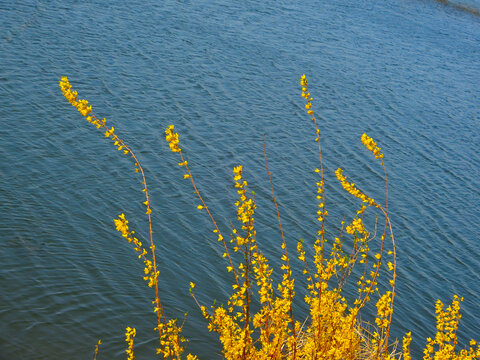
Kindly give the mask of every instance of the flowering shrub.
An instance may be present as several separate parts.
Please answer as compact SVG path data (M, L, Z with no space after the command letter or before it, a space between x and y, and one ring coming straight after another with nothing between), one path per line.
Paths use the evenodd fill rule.
M337 237L327 238L325 229L328 212L325 205L324 171L320 136L306 76L302 75L300 83L306 111L313 123L319 158L317 188L318 208L316 214L318 227L313 245L313 258L308 260L305 249L306 245L301 239L296 246L297 256L303 265L303 273L308 284L306 289L296 289L292 272L291 255L288 251L269 170L264 143L265 167L270 180L272 197L276 210L281 238L281 281L275 285L273 278L274 270L258 246L255 227L255 194L249 191L242 164L233 168L233 181L239 199L235 202L237 225L233 225L228 235L222 233L197 187L173 124L168 126L165 132L167 142L172 152L179 156L179 166L184 169L183 179L189 179L199 201L197 208L210 218L213 231L223 249L227 273L231 273L232 292L225 305L206 306L199 303L195 295L195 284L190 282L190 294L198 305L210 331L217 332L222 346L222 354L225 359L398 359L411 359L410 351L411 333L405 334L401 352L390 339L390 333L395 295L396 267L395 241L389 216L388 199L388 179L383 154L375 141L364 133L360 140L383 168L385 185L385 204L379 203L348 180L341 168L335 170L336 177L345 190L360 201L354 218L341 222L341 230ZM158 289L159 273L156 266L148 188L143 169L137 156L117 134L113 126L108 128L106 119L101 120L94 115L88 101L79 99L66 77L61 77L60 86L66 99L93 125L102 131L118 150L132 158L136 172L140 172L149 226L149 247L141 243L131 229L125 215L121 213L114 221L116 228L132 246L144 264L144 281L155 290L154 309L159 340L156 352L162 358L179 359L183 356L185 339L176 319L167 318ZM456 351L460 304L461 298L455 295L452 304L445 309L439 300L436 305L437 331L434 339L428 337L423 359L480 359L480 345L472 340L468 349ZM377 312L371 332L358 320L362 309L369 301L375 301ZM370 244L378 235L376 230L372 233L366 227L364 219L369 211L380 216L378 251L371 253ZM301 293L309 309L309 317L302 322L293 317L293 301L297 290ZM350 306L341 291L351 274L358 293ZM134 346L135 328L126 327L127 359L135 359ZM388 270L383 282L385 291L379 289L380 269L385 263ZM256 312L251 305L254 300L260 305ZM97 342L94 355L96 359L101 341ZM197 359L195 355L187 354L186 359ZM357 263L361 271L351 272Z

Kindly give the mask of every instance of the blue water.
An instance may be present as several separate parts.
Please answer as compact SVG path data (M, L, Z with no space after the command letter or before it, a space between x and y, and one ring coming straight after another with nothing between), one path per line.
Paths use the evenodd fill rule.
M182 145L199 186L222 229L227 232L235 214L231 167L243 163L249 186L256 192L258 237L264 251L278 267L280 239L263 161L262 136L266 134L268 156L288 245L292 252L298 237L312 243L316 230L315 169L318 165L312 125L304 111L299 86L299 75L307 73L321 130L325 160L330 233L335 234L339 219L357 204L338 185L332 172L341 165L346 175L379 200L384 199L380 168L358 142L364 131L378 141L385 154L390 182L390 208L397 243L399 272L393 335L400 338L410 329L413 333L412 349L419 355L427 336L434 335L434 303L438 297L447 304L455 293L464 297L459 335L463 343L480 333L480 189L480 18L471 12L430 0L302 2L158 1L44 1L20 2L5 0L0 3L0 284L0 359L89 359L99 338L103 339L99 358L125 358L124 327L137 327L136 354L139 359L152 358L156 342L151 302L153 295L141 278L143 267L130 247L114 229L112 218L124 211L139 234L147 235L139 181L129 160L120 154L65 101L58 87L59 78L66 74L74 86L135 150L147 171L159 259L161 295L169 316L182 318L188 312L184 334L191 339L187 349L205 359L221 357L215 334L208 333L204 319L188 294L189 281L196 281L198 299L207 305L228 297L230 280L207 216L196 209L198 201L164 140L164 127L174 123L180 134ZM306 317L299 277L297 291L298 319ZM479 3L472 0L467 5L479 10ZM368 310L363 320L372 320Z

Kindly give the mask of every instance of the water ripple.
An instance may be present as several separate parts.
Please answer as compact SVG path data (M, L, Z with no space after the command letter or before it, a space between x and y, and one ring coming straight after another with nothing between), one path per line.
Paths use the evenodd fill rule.
M329 235L337 234L339 221L357 204L336 184L334 172L338 166L367 193L382 201L382 171L358 142L363 131L378 140L386 156L390 185L390 204L399 254L399 279L394 336L401 336L409 329L414 332L413 351L419 355L425 338L434 330L433 304L438 297L447 302L454 293L464 296L461 340L479 334L478 315L480 269L478 241L480 211L479 126L479 23L475 16L435 2L372 3L367 1L306 4L227 2L195 3L174 1L133 3L123 2L74 2L67 7L59 1L22 4L7 0L0 5L0 90L1 142L0 226L3 240L0 280L0 359L88 358L100 337L103 357L123 356L125 325L138 327L137 358L151 356L154 346L152 294L142 283L142 267L130 246L115 233L112 219L124 211L144 242L147 231L139 183L130 163L66 104L56 85L60 76L67 75L81 96L91 101L98 116L105 116L142 159L151 189L155 238L158 246L163 300L172 317L190 311L185 327L191 351L209 359L220 349L214 335L205 331L205 323L188 294L188 282L196 280L202 302L223 301L231 289L221 259L221 252L208 221L195 208L198 203L164 141L164 128L174 122L198 184L223 231L228 232L235 214L231 167L243 163L250 188L256 192L258 240L274 266L278 266L280 238L264 165L262 140L265 133L267 153L289 247L300 237L311 244L317 227L314 220L317 155L313 140L315 134L298 93L298 77L305 72L309 77L324 150L329 213ZM300 295L297 304L305 311Z

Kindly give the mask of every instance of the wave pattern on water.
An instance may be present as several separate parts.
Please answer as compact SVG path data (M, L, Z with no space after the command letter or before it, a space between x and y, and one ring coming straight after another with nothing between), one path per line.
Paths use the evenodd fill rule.
M333 171L340 165L361 188L381 199L382 172L362 149L358 139L364 131L378 141L385 152L390 181L390 203L399 253L399 282L394 329L398 338L409 329L414 331L413 351L419 355L425 338L434 332L434 303L437 297L447 303L454 293L464 296L461 340L479 334L480 254L478 243L480 208L479 130L480 26L477 18L431 1L392 2L350 1L293 5L274 1L232 3L220 0L212 2L145 1L140 5L124 1L74 2L67 6L59 0L21 3L10 0L0 2L0 159L0 225L2 241L0 268L0 359L89 358L99 337L103 357L123 356L125 325L138 327L137 358L151 356L155 341L150 290L142 284L141 267L128 244L114 232L112 218L125 211L138 234L147 234L139 186L131 165L65 102L56 83L65 74L82 97L91 101L98 116L105 116L142 159L152 194L154 232L159 250L162 295L169 314L180 317L189 310L185 331L190 340L189 350L207 359L218 352L218 340L208 331L188 292L188 283L195 279L202 302L225 299L230 289L216 240L210 234L210 223L195 210L197 203L164 139L164 128L174 122L200 188L219 223L227 233L235 212L231 168L242 163L250 188L256 191L258 236L265 253L277 266L279 237L263 160L262 137L266 133L268 157L289 247L300 237L311 243L315 232L315 178L316 158L312 126L305 115L298 84L300 74L308 74L323 138L331 235L353 201L337 185Z

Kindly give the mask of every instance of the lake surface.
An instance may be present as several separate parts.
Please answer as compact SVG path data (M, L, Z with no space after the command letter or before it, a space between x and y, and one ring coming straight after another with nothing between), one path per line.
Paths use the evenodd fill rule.
M242 163L250 189L255 191L258 207L256 218L259 244L278 269L280 239L263 160L262 137L266 134L268 157L290 252L300 237L311 244L316 232L315 169L318 165L312 124L304 112L298 77L306 73L319 122L326 169L329 237L336 233L340 219L359 205L337 183L333 171L342 165L346 175L377 200L385 200L381 168L358 141L364 131L378 141L384 153L390 181L390 208L398 252L398 282L393 335L400 338L410 329L413 334L412 349L418 356L435 329L434 304L437 298L448 304L455 293L464 297L459 334L463 344L480 333L480 16L436 1L418 0L305 2L267 1L260 2L198 1L43 1L21 2L5 0L0 3L0 255L0 359L91 359L96 341L102 338L99 359L125 358L124 327L137 327L136 358L152 359L156 342L151 301L154 295L141 279L143 267L129 244L115 231L112 219L124 211L138 235L147 236L141 187L130 160L119 153L65 101L57 84L65 74L81 97L90 101L97 115L106 119L137 153L145 168L152 199L154 234L158 249L161 294L168 316L181 318L188 311L184 334L191 339L187 349L205 359L220 358L218 344L188 293L189 281L196 281L198 300L207 305L227 299L231 281L207 216L196 209L198 201L164 140L164 128L174 123L198 185L221 227L226 233L235 215L232 167ZM297 318L305 318L300 276L297 281ZM479 10L480 2L469 0L468 6ZM372 321L370 309L362 319Z

